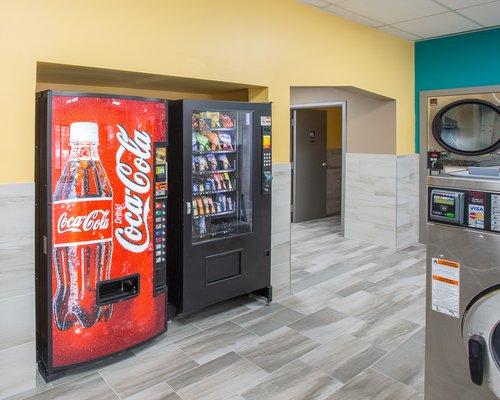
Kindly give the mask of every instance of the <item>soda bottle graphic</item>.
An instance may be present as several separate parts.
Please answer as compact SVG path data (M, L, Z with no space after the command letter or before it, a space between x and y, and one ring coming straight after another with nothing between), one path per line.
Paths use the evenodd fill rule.
M113 246L112 237L112 224L113 196L111 186L98 154L98 124L90 122L75 122L70 125L70 154L53 194L52 230L53 234L53 270L56 280L56 289L53 300L53 312L57 329L66 330L73 326L92 327L98 320L107 320L111 317L112 305L98 306L96 302L97 288L99 282L110 278L110 272Z

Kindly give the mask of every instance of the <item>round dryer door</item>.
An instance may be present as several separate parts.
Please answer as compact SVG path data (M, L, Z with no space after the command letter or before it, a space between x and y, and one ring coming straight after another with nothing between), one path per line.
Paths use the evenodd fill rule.
M464 315L462 323L462 332L463 338L468 354L471 380L477 385L488 387L495 396L500 399L500 288L486 294L473 301Z
M500 108L494 104L483 100L470 99L468 100L462 100L451 103L441 109L435 117L432 123L432 132L434 137L440 145L451 152L463 155L479 155L494 152L500 145Z

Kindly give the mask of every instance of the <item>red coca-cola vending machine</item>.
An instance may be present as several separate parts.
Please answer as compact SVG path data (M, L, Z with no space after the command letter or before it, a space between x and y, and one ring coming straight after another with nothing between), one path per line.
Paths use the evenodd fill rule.
M163 100L104 95L43 91L36 96L36 178L35 237L37 360L40 372L47 381L60 377L70 368L109 357L153 338L166 331L166 238L167 176L167 103Z

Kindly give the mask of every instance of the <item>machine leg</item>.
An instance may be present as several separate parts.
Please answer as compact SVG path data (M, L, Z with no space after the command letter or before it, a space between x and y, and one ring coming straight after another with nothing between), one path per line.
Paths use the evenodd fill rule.
M255 294L262 297L266 298L266 305L269 306L272 301L272 286L268 286L266 287L253 292Z

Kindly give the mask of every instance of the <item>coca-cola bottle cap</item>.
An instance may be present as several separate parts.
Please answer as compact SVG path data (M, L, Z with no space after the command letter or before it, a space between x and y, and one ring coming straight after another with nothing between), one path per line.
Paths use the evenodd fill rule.
M93 122L75 122L70 125L70 142L89 142L97 144L98 142L98 124Z

